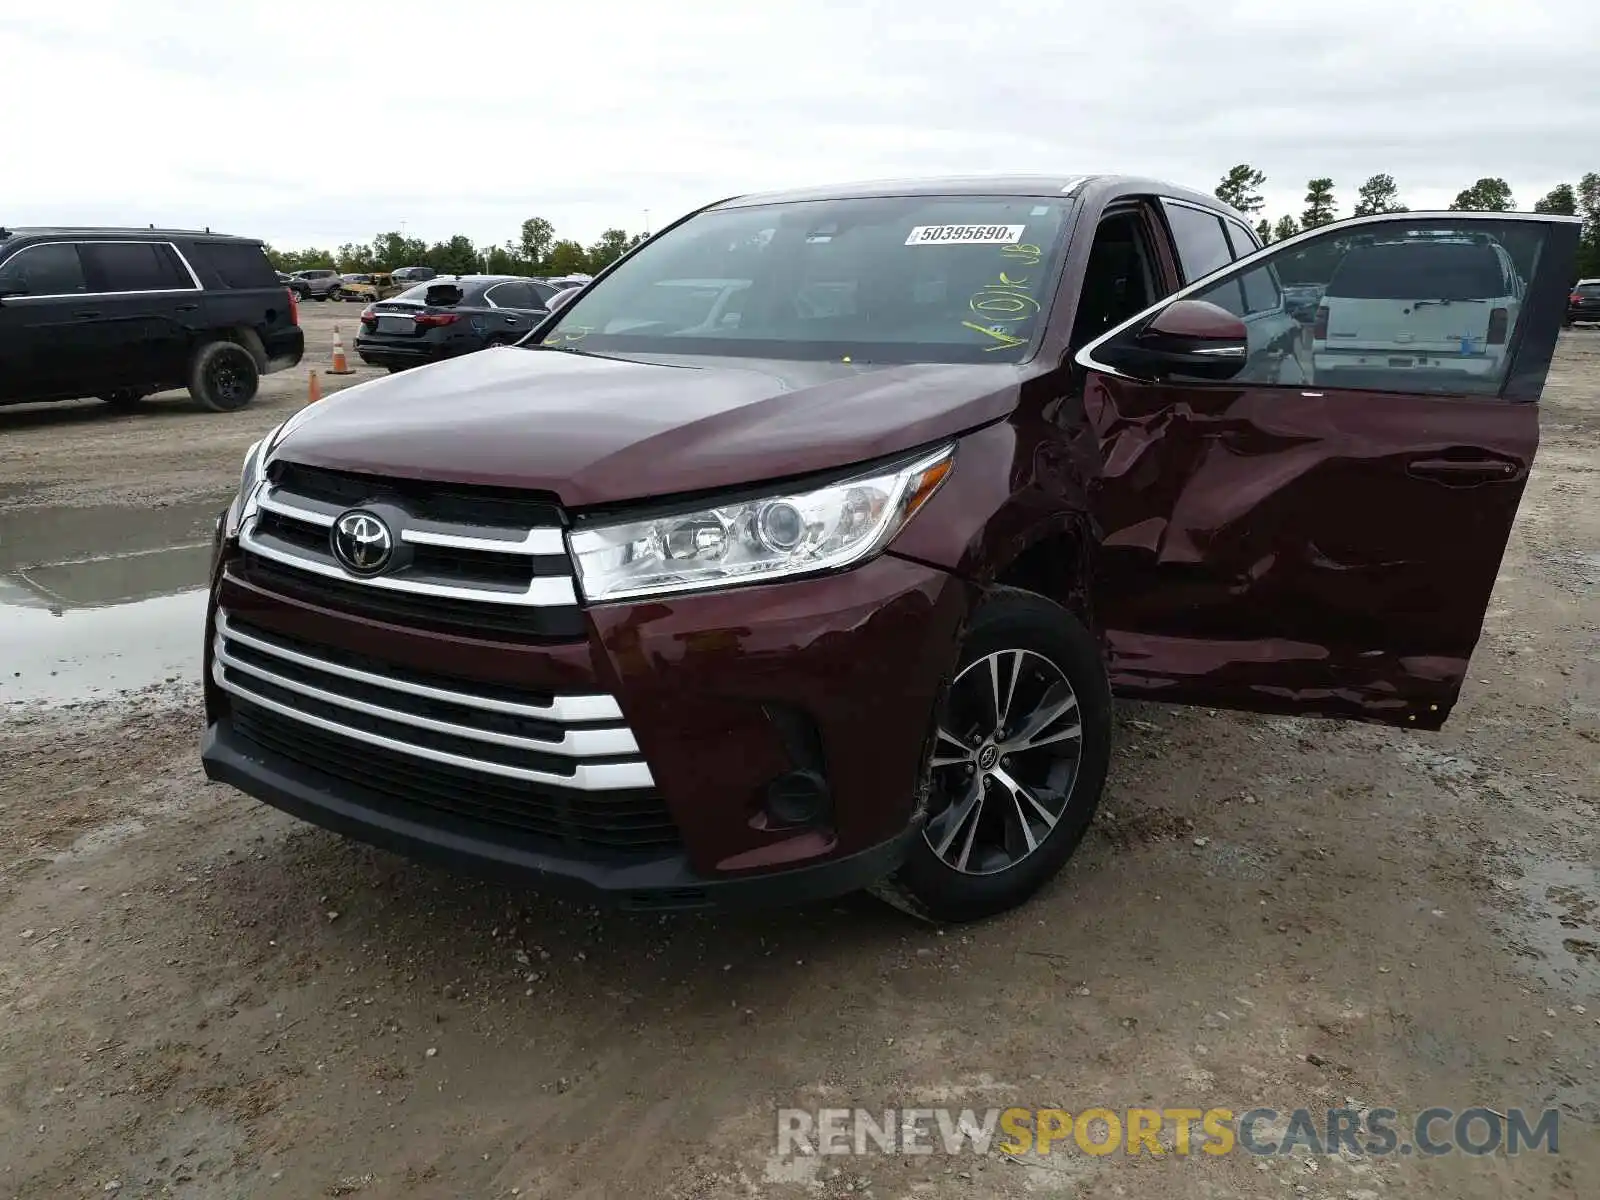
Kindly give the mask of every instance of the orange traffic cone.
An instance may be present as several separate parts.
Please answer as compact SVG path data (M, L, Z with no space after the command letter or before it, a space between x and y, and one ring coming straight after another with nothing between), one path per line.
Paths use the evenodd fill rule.
M347 364L343 341L338 326L335 324L333 342L331 375L346 375L355 373Z
M310 371L307 404L313 404L321 400L322 394L318 372L314 369Z

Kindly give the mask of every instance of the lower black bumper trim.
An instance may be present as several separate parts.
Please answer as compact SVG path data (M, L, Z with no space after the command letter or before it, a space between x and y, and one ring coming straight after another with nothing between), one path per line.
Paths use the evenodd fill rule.
M730 878L708 879L694 872L683 855L609 862L576 859L485 835L481 827L467 823L424 820L390 801L377 804L326 777L265 753L237 734L226 718L209 726L202 743L202 761L207 778L228 784L287 813L346 836L419 860L625 909L660 910L800 904L866 888L898 868L920 830L914 825L891 839L854 854L825 862Z

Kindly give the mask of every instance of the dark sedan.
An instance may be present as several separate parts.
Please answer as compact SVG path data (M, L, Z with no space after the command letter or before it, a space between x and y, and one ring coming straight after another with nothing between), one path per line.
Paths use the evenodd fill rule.
M361 330L355 341L355 350L365 364L387 367L391 372L480 350L493 345L516 342L548 314L548 299L561 289L542 282L519 277L474 275L440 277L415 286L395 297L369 306L361 315Z
M1577 322L1591 322L1600 323L1600 280L1581 280L1573 289L1569 296L1565 323L1570 326Z

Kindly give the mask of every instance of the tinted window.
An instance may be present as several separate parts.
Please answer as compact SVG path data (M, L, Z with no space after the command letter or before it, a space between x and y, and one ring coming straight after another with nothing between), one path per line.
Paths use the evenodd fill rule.
M1216 215L1186 206L1167 203L1164 207L1174 238L1185 279L1192 282L1233 261L1232 251L1224 235L1222 220Z
M224 286L234 288L268 288L277 286L275 273L261 245L245 242L197 242L194 248L199 259L217 273Z
M570 303L544 344L582 343L593 349L892 362L1016 362L1030 352L1054 288L1065 217L1071 202L1030 197L901 196L799 202L708 210L651 239Z
M565 289L561 287L539 282L535 282L528 285L537 303L535 307L545 307L550 297Z
M1487 299L1506 295L1508 285L1491 245L1465 242L1418 243L1383 243L1353 247L1343 258L1328 284L1327 295L1348 298L1394 300L1416 299L1422 296L1445 301Z
M511 281L494 285L487 290L486 295L496 307L526 309L539 307L529 286L519 281Z
M1290 250L1273 250L1263 263L1247 271L1232 270L1192 294L1236 312L1240 288L1248 299L1248 363L1228 384L1260 384L1434 394L1497 395L1504 384L1521 314L1520 279L1533 278L1548 230L1533 222L1396 219L1350 232L1324 232ZM1288 292L1287 308L1255 308L1269 293Z
M1232 246L1232 255L1235 260L1242 258L1254 252L1259 248L1256 243L1252 234L1236 222L1224 220L1224 225Z
M453 283L428 282L413 286L395 297L395 300L425 305L429 307L452 307L461 303L466 294L460 285Z
M1587 284L1580 285L1575 289L1578 294L1587 297L1600 297L1600 284Z
M1245 301L1246 312L1257 313L1277 309L1282 303L1281 293L1271 267L1264 266L1243 273L1241 280Z
M79 249L92 292L142 292L180 289L193 290L194 283L170 246L156 243L89 243L80 243Z
M0 267L0 278L19 281L31 295L55 295L87 292L87 285L76 247L66 242L24 248L12 256Z

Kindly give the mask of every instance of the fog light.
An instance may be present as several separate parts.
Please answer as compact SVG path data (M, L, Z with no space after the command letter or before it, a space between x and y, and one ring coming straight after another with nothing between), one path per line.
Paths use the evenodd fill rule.
M819 823L830 812L831 798L827 782L817 771L797 769L780 776L772 781L767 788L767 810L776 821L784 825L811 825Z

